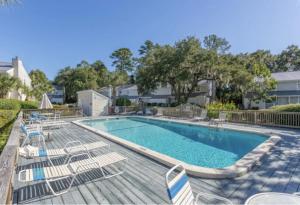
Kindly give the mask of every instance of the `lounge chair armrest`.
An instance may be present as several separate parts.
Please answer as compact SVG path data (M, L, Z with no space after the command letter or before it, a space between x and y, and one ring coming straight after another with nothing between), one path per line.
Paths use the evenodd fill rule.
M225 203L223 204L232 205L233 205L233 201L232 203L229 199L222 197L212 194L205 193L201 192L197 193L195 201L195 204L202 204L200 203L199 203L199 199L202 197L211 198L219 200L223 202Z
M67 150L71 147L74 147L76 145L82 145L82 143L78 140L74 141L71 141L67 143L64 147L65 150L68 151L70 150Z
M169 177L172 172L179 168L182 170L184 170L184 168L182 164L177 164L177 165L173 167L166 173L166 177L165 178L167 183L169 183Z

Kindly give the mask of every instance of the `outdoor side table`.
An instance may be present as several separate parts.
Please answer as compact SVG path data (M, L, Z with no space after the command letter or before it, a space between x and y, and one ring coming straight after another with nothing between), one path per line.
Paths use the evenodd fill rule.
M262 193L256 194L247 199L247 200L245 203L245 205L281 205L285 204L290 205L299 205L300 203L300 196L295 194L282 193L276 192L265 192L267 193Z

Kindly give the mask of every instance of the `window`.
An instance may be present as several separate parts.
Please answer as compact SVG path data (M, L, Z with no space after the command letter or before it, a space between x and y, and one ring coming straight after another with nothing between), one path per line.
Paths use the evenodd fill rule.
M282 105L289 104L289 97L277 97L277 101L278 105Z
M299 103L299 96L290 96L290 104L294 104Z

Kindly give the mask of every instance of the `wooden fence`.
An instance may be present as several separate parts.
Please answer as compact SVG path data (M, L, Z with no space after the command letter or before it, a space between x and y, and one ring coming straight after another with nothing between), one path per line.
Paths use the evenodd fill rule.
M243 110L235 111L213 110L208 110L208 117L209 119L213 118L217 118L220 112L227 112L227 122L239 123L252 124L258 125L273 126L281 127L300 128L300 112L285 112L265 111ZM168 116L184 118L192 118L201 114L201 108L194 106L178 106L180 107L168 108L161 108L163 116Z
M75 117L79 117L83 116L83 113L82 108L55 108L51 109L23 109L23 118L26 119L29 117L32 112L45 113L51 113L55 114L56 113L60 113L60 117L62 118Z

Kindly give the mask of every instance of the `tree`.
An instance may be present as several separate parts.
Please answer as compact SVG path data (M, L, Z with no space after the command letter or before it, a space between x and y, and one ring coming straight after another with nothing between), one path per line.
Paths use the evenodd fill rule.
M155 47L155 44L151 41L150 40L146 40L144 44L144 45L141 46L139 50L139 55L144 55L148 53L149 51Z
M199 81L207 79L208 71L212 66L213 61L211 60L216 54L201 48L199 40L193 37L189 37L178 42L173 46L167 45L161 46L157 45L146 53L142 60L142 65L140 65L137 74L137 81L139 93L146 94L156 89L160 84L168 84L172 87L172 91L178 103L185 103L198 86Z
M58 85L64 86L65 90L65 91L66 102L73 103L71 102L76 102L77 94L78 91L88 89L96 89L99 87L97 82L98 78L97 72L91 67L90 66L86 67L77 66L76 68L67 67L59 71L58 75L55 78L54 82Z
M21 82L18 78L10 76L9 75L5 73L1 73L0 76L0 98L5 98L7 96L8 92L12 90L13 89L19 89L22 83Z
M77 64L77 66L73 68L71 67L67 67L59 71L59 72L55 78L54 82L58 85L64 86L65 92L66 102L76 102L77 94L78 91L88 89L97 89L109 85L110 81L111 75L102 61L98 60L91 64L84 60Z
M47 93L53 90L53 88L50 82L43 71L36 69L37 70L32 70L29 74L29 75L31 79L32 93L34 97L38 100L41 100L44 93Z
M272 53L268 50L258 50L254 52L248 55L251 55L248 57L250 57L261 64L265 65L271 72L275 72L278 71L278 66L276 60L277 60L277 56L270 54Z
M206 49L214 51L221 54L225 54L230 48L231 46L228 41L224 38L221 38L217 36L214 34L204 37L204 41L203 42Z
M133 55L129 48L120 48L112 53L110 57L113 61L112 65L116 67L117 70L124 72L132 72L134 69Z
M300 70L300 50L298 46L294 45L290 45L278 55L277 62L277 66L278 66L276 71L295 71Z
M91 63L91 68L95 70L97 74L97 81L98 87L103 87L109 84L109 75L110 75L108 70L104 63L102 61L98 60L97 61L92 64Z
M127 83L129 79L127 73L123 71L118 70L114 70L116 71L111 72L109 76L109 83L112 87L112 93L113 99L112 104L115 105L116 103L115 98L116 100L116 87L122 85L126 84Z

